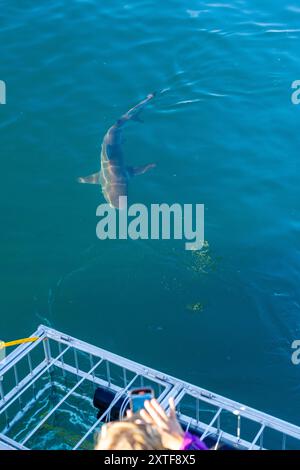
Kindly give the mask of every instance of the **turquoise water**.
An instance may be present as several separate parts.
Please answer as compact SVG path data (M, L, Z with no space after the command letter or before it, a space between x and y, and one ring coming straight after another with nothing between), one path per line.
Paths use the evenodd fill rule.
M299 78L300 9L295 0L242 0L153 2L144 0L21 2L2 0L0 79L7 83L7 104L0 106L1 177L1 307L0 330L2 339L11 339L32 333L41 322L85 340L300 424L299 387L300 367L291 364L291 342L300 338L299 275L300 271L299 226L299 107L291 103L291 83ZM103 201L99 187L76 184L76 177L97 171L102 137L114 120L153 90L164 90L144 113L145 124L134 123L127 128L124 149L127 163L135 165L156 161L157 168L131 182L129 195L131 202L205 203L205 248L200 252L185 252L183 243L166 241L99 241L96 237L96 207Z

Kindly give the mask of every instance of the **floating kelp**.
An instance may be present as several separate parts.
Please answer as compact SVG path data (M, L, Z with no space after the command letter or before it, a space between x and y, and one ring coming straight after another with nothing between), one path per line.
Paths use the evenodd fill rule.
M186 306L187 310L194 312L202 312L204 310L204 306L203 303L199 302L195 302L197 303L193 303L189 304Z
M204 241L203 249L199 250L196 250L191 253L192 261L189 265L189 269L190 269L196 273L205 274L216 271L218 264L222 258L220 257L215 257L212 253L208 241Z

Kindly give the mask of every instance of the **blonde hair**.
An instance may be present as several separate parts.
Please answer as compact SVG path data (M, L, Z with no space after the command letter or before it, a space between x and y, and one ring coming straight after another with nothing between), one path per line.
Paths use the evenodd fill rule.
M109 423L103 425L101 431L98 436L95 448L95 450L164 450L165 448L162 443L160 435L155 428L148 424L136 421L128 419L130 420L118 421Z

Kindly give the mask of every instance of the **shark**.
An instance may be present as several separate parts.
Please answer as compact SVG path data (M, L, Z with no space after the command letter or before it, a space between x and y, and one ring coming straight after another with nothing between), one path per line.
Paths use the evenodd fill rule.
M100 161L100 171L84 177L79 177L77 181L81 183L100 185L105 199L111 207L118 209L123 209L122 204L123 198L119 198L128 194L128 183L132 177L146 173L150 169L155 167L156 163L150 163L135 167L126 165L124 159L122 148L123 136L122 134L124 126L130 121L143 122L140 117L140 113L147 103L155 97L156 93L151 93L147 95L148 96L132 108L123 115L109 128L104 137L101 148Z

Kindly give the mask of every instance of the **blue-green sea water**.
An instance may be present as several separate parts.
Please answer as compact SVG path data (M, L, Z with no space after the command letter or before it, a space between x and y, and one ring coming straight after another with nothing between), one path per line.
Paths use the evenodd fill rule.
M1 190L0 206L1 294L0 338L7 340L31 334L41 322L84 340L294 422L300 424L300 367L291 363L291 342L300 338L300 246L299 135L300 107L291 103L292 82L300 78L299 62L300 8L296 0L176 0L162 2L146 0L53 0L49 2L0 0L0 77L7 85L7 103L0 106ZM182 242L139 240L101 241L96 238L96 208L103 200L100 187L77 184L76 177L98 171L101 142L104 134L117 118L153 90L163 91L143 113L144 124L133 123L126 128L124 147L126 162L132 166L157 161L156 169L130 182L129 202L152 203L205 203L205 246L201 252L186 251Z

